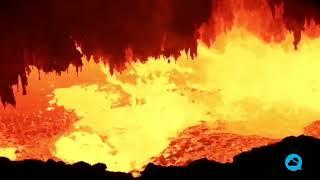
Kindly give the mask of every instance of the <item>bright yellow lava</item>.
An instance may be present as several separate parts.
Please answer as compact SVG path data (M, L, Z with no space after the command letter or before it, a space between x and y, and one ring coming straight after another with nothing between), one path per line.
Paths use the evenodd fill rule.
M15 151L16 153L16 148L11 148L12 147L8 148L0 148L0 157L5 157L13 161L14 160L16 160L16 155Z
M170 142L170 138L175 138L177 134L186 128L204 122L213 124L217 121L227 123L225 131L245 135L256 135L274 138L281 138L285 136L302 134L304 127L320 117L320 60L320 52L315 48L320 47L320 39L311 40L303 36L299 46L299 50L295 51L292 44L293 38L290 33L283 43L266 43L244 30L234 28L232 31L220 36L210 48L199 42L197 57L192 61L184 51L177 60L169 62L166 58L155 59L150 57L146 63L131 63L123 72L110 75L108 68L101 65L101 70L106 74L106 81L104 86L92 85L75 86L55 90L53 103L73 110L81 119L75 124L76 130L70 134L60 138L56 143L56 156L67 162L74 162L82 160L93 164L99 162L106 163L109 170L127 172L135 169L139 170L167 147Z

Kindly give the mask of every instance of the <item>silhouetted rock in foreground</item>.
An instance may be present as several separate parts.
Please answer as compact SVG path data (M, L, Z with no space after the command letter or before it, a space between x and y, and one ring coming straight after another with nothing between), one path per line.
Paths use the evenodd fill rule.
M218 177L254 177L259 179L270 176L295 177L301 177L312 175L316 178L320 172L318 162L320 162L320 140L312 137L303 136L297 137L287 137L280 142L272 145L253 149L252 151L243 153L235 157L233 163L222 164L204 159L192 162L186 167L165 167L149 164L139 179L212 179ZM67 165L62 162L55 162L51 160L44 162L32 160L20 161L11 161L5 158L0 158L0 178L7 176L13 177L33 178L37 177L37 179L42 178L48 179L67 178L110 179L134 179L131 174L104 171L107 167L103 164L98 164L91 166L86 163L81 162L71 165ZM297 153L303 158L302 170L293 172L286 169L284 161L287 155L293 153Z

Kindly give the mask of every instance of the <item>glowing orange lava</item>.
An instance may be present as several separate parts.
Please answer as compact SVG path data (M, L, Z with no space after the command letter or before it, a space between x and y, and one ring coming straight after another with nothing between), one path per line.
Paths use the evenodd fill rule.
M86 64L86 68L78 76L74 67L71 67L68 73L64 73L59 76L54 73L46 74L33 69L29 77L29 82L34 84L27 89L29 94L25 96L19 91L19 87L14 87L17 89L16 98L19 102L15 108L10 106L5 107L0 107L0 155L8 157L12 159L29 159L27 158L46 160L50 158L58 159L52 154L54 151L54 143L60 136L69 132L73 129L74 122L78 119L76 115L70 111L66 111L64 108L56 106L50 106L49 102L53 96L53 90L56 88L68 87L77 84L86 84L87 82L99 84L102 79L103 72L99 74L98 68L95 66Z
M210 48L199 42L197 59L192 60L184 53L175 61L168 62L166 58L156 59L151 58L145 63L130 63L123 72L110 75L108 69L102 66L101 69L106 75L105 85L99 87L94 84L86 86L74 86L62 89L55 89L54 94L58 105L72 110L81 117L76 123L74 132L59 139L56 143L56 156L68 162L75 162L79 160L84 160L91 163L102 162L108 163L110 170L129 171L133 169L139 169L148 163L150 159L159 155L180 132L189 127L205 122L212 124L221 121L226 124L224 132L242 135L254 135L278 139L286 136L302 134L305 127L318 118L319 110L319 80L316 78L320 64L316 59L320 54L311 48L320 45L320 39L311 40L305 36L297 52L292 47L292 37L288 33L287 40L280 43L266 43L244 29L234 28L233 30L216 38L216 45L224 44L223 49L214 45Z
M249 10L242 8L242 3L234 3L230 10L235 12L235 20L231 23L225 20L226 15L222 9L218 9L218 14L200 29L201 37L198 42L198 53L193 60L187 52L182 52L177 59L160 57L156 59L151 57L144 63L138 61L129 63L123 71L110 74L108 65L96 64L92 61L85 63L84 68L77 79L74 71L57 79L56 75L43 75L41 81L32 84L29 96L17 98L18 106L16 110L12 109L1 112L0 123L0 131L1 147L27 150L20 158L34 158L45 159L53 157L69 163L84 161L92 164L100 162L106 163L109 170L126 172L143 169L146 164L152 161L164 165L184 165L193 160L204 157L221 162L231 162L233 156L254 147L273 143L286 136L305 134L319 137L319 129L317 123L309 125L319 119L320 107L320 81L318 77L320 65L320 53L317 49L320 45L320 38L315 38L320 31L314 23L307 24L296 51L293 44L294 40L292 33L286 31L282 24L282 10L279 6L274 16L267 9L266 3ZM12 149L0 149L1 155L12 156ZM208 38L213 34L217 35L212 44L208 46ZM30 76L32 81L36 81L37 74L34 70ZM266 17L263 21L256 21L259 16ZM28 97L33 98L30 105ZM43 90L38 87L49 87ZM26 114L32 118L25 118Z

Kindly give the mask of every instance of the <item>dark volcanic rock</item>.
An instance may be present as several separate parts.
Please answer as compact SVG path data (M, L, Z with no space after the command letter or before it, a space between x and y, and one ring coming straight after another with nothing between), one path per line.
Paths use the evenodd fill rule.
M259 178L276 176L285 177L295 177L302 178L306 176L312 176L318 178L320 157L320 140L312 137L303 136L297 137L289 137L284 139L278 143L260 148L256 148L249 152L242 153L234 158L234 162L224 164L204 159L192 162L187 167L164 167L152 164L149 164L138 179L214 179L218 177L237 177L252 177ZM100 179L135 179L131 174L112 172L105 171L106 166L103 164L98 164L91 166L89 164L81 162L71 165L67 165L62 162L56 162L51 160L44 162L34 160L16 161L11 161L6 158L0 158L0 178L8 176L12 178L18 177L29 178L41 178L45 179L52 178L71 178ZM292 172L286 169L284 161L287 155L293 153L297 153L303 158L302 171Z
M154 179L175 178L180 177L180 178L203 179L211 179L217 177L253 177L257 178L278 176L281 177L302 177L311 175L317 177L319 176L319 165L316 164L320 162L320 140L312 137L304 136L300 136L298 137L287 137L280 142L275 144L259 148L255 148L251 151L243 153L234 157L233 163L222 164L204 159L192 162L186 167L163 167L149 164L143 173L142 179ZM292 153L298 154L303 158L302 170L300 171L292 172L286 169L285 162L285 157Z

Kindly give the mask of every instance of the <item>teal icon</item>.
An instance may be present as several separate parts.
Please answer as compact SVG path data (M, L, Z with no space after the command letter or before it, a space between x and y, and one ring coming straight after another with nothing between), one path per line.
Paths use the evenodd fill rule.
M296 154L290 154L286 157L285 162L285 164L286 168L290 171L295 171L302 170L302 159L300 155Z

